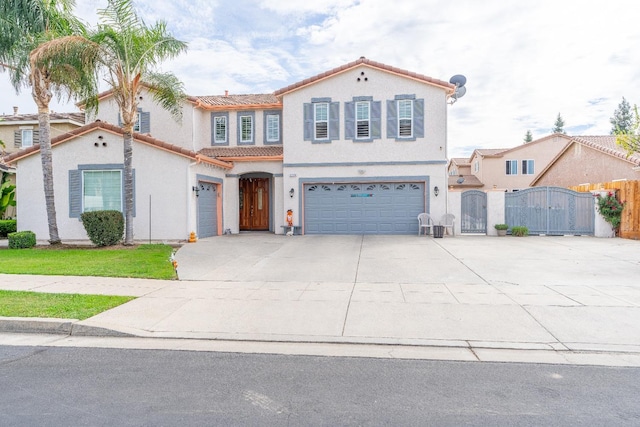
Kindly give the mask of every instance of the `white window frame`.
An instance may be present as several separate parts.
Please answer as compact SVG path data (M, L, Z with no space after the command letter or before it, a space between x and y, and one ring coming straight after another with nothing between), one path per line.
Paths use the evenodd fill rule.
M516 160L506 160L505 167L505 174L511 176L518 175L518 161Z
M228 139L228 135L227 116L214 116L214 143L226 143ZM223 127L222 128L224 134L224 138L220 139L219 127Z
M355 133L356 139L371 139L371 105L370 101L357 101L355 104Z
M535 161L532 159L524 159L526 160L522 160L522 174L525 175L534 175L535 173Z
M266 120L267 127L266 132L266 138L267 142L278 142L280 139L280 116L276 114L268 114Z
M82 179L81 195L82 199L82 212L100 210L118 210L123 213L123 196L123 188L122 184L123 176L122 170L104 169L106 170L83 170L81 175ZM89 210L87 207L87 197L91 197L86 194L86 174L106 173L104 172L113 173L117 173L119 176L119 181L118 185L119 193L119 208L117 209L109 206L105 206L103 197L102 201L102 205L100 207L92 206Z
M33 146L33 130L34 129L31 128L27 129L21 129L21 147L29 147ZM29 141L29 144L25 143L25 141ZM29 135L28 139L25 135Z
M240 123L240 133L239 138L241 143L246 143L253 142L253 117L250 115L243 115L239 117Z
M314 140L329 140L329 113L330 106L328 102L321 102L319 103L314 103ZM326 113L326 118L319 118L319 113L322 108ZM324 135L317 131L324 130ZM321 128L324 127L324 129Z
M133 131L136 132L140 132L141 126L141 111L137 111L136 114L136 120L133 126Z
M477 160L475 160L474 165L474 172L479 172L479 161Z
M397 112L398 134L398 138L413 138L414 130L414 99L402 99L397 101ZM406 128L408 124L409 131L408 135L405 130L403 135L403 126ZM406 115L407 111L403 106L409 106L408 113L410 114Z

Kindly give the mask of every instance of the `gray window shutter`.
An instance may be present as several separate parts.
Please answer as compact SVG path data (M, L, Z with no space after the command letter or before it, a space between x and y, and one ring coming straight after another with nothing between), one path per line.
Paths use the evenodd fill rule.
M395 139L398 135L397 116L397 105L395 100L387 100L387 138Z
M122 122L120 113L118 113L118 127L122 127Z
M355 102L345 102L345 139L351 140L355 139Z
M82 211L82 185L81 170L69 170L69 218L79 218Z
M39 129L35 129L37 130L33 130L33 144L39 144Z
M145 134L150 133L150 112L146 112L138 111L138 114L140 114L140 133L141 133Z
M313 103L305 103L303 108L304 116L304 123L303 140L308 141L312 141L314 133L313 125L314 127L313 107Z
M377 139L381 138L381 101L373 101L371 104L371 139Z
M336 140L340 139L339 132L339 102L331 102L329 106L329 140Z
M424 99L416 99L414 102L414 136L417 138L424 138L424 126L425 122L424 111Z
M20 130L16 130L15 132L14 130L14 147L17 148L21 148L22 144L21 137L22 133Z

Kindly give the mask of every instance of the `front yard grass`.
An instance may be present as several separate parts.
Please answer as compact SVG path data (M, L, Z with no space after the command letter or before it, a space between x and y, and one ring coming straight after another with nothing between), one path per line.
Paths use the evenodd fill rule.
M64 246L46 246L27 249L0 249L0 273L11 274L55 275L117 277L160 279L171 280L176 278L176 274L172 264L169 259L173 250L171 246L159 244L148 244L135 247L100 248L94 247L81 248Z
M90 295L72 294L55 294L19 291L10 291L0 290L0 317L28 317L51 318L74 319L83 320L107 310L135 299L135 297L123 296Z

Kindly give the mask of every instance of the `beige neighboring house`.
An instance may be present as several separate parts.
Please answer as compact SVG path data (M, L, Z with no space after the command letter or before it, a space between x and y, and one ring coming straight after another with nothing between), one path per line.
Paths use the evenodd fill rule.
M476 149L465 163L461 160L450 161L448 166L449 182L449 189L461 191L470 188L482 190L498 189L508 191L516 191L522 189L529 188L531 184L553 159L571 143L571 137L563 134L554 134L508 149Z
M139 94L139 119L135 128L133 147L134 191L134 240L185 240L193 230L200 238L224 234L257 231L285 234L289 209L297 232L308 234L417 234L419 213L428 212L437 219L446 213L447 107L456 87L448 82L362 58L303 80L269 94L191 96L182 104L183 118L179 124L157 105L144 87ZM97 117L92 117L89 124L52 139L55 196L59 234L64 241L88 239L78 216L86 210L122 209L123 148L118 109L109 91L101 95ZM48 238L48 230L39 160L34 146L10 154L5 160L16 166L18 188L18 228L32 230L40 241Z
M588 184L604 183L619 180L640 180L640 153L636 153L630 156L620 147L616 143L615 136L609 135L605 136L579 136L571 137L569 144L564 147L540 173L531 183L531 186L552 186L567 187Z

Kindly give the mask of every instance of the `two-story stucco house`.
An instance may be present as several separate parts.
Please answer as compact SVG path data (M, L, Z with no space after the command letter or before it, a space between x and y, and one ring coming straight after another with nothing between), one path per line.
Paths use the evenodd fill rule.
M268 94L248 95L191 96L184 104L182 121L178 124L143 91L139 94L139 116L133 145L134 191L134 239L139 240L185 240L193 230L201 237L255 230L285 233L289 209L297 231L306 234L417 234L417 214L428 211L436 218L446 213L447 101L456 88L450 83L362 58ZM108 91L101 96L97 121L52 140L58 226L62 240L87 239L79 217L81 212L93 209L122 209L123 148L118 110ZM41 175L32 172L40 167L36 146L11 154L7 160L17 167L18 203L18 229L34 231L41 240L48 238Z

